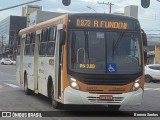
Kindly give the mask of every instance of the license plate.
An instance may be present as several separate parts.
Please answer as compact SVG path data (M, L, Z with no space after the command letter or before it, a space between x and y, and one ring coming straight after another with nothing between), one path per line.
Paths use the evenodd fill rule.
M100 95L99 99L102 100L110 101L113 100L113 96L111 95Z

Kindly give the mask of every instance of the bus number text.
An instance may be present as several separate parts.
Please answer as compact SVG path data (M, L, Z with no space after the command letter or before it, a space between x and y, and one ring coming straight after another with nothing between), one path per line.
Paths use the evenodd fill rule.
M95 64L80 64L79 68L80 67L81 68L85 68L94 69L95 68Z
M82 27L90 27L91 25L91 21L89 20L83 20L77 19L77 21L76 25Z

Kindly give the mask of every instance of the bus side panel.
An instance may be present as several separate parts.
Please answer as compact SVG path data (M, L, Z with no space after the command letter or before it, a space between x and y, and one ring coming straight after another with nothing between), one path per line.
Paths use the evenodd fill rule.
M16 78L18 82L19 85L21 85L20 82L20 57L21 56L17 55L16 60Z
M24 56L24 61L23 59L24 67L24 71L28 72L27 73L28 87L29 89L34 90L34 57L32 56Z
M39 93L40 93L46 96L48 95L47 90L48 92L47 83L48 85L48 81L49 75L52 79L53 80L54 80L53 76L54 72L53 74L54 69L54 65L49 63L50 60L54 60L54 58L52 57L39 57L39 61L38 76L38 85Z
M19 80L20 85L23 86L24 86L24 75L23 64L24 52L25 46L24 48L25 38L23 38L20 42L21 46L20 47L20 57L18 54L17 59L17 73L18 71L17 76L17 80Z
M43 94L42 91L42 84L44 86L42 82L43 80L44 82L43 78L44 80L44 59L43 61L44 57L39 57L38 60L38 92L42 94Z

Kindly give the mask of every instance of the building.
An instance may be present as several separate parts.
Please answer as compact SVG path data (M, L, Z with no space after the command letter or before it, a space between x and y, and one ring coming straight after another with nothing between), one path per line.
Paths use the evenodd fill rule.
M53 12L43 11L35 11L31 13L30 14L29 22L30 20L29 25L30 26L31 26L39 23L53 18L64 14L64 13Z
M131 16L135 18L138 18L138 6L132 5L128 5L130 6L126 6L124 9L124 14L127 16Z
M148 34L147 37L148 45L147 52L148 60L148 64L154 64L152 63L156 64L160 64L160 34Z
M160 64L160 44L158 45L156 45L155 48L155 56L154 63L156 64Z
M1 43L0 47L1 51L0 50L1 57L13 57L13 53L17 50L15 50L16 46L16 44L18 37L19 30L25 28L26 26L26 21L27 21L26 17L18 16L10 16L4 19L5 20L0 21L0 39Z
M24 7L22 7L22 16L27 17L27 28L29 26L30 22L30 14L35 11L42 11L42 6L34 5L28 5Z
M148 45L147 48L147 64L151 64L155 63L155 64L159 63L160 65L160 35L159 33L154 31L150 31L149 33L148 31L147 38ZM128 5L130 6L126 6L124 9L124 15L129 16L131 16L138 19L138 6L132 5Z
M53 18L61 15L65 13L52 12L46 11L42 11L42 6L34 5L28 5L22 8L22 16L28 17L27 18L27 27L38 24L39 23Z
M119 15L126 15L123 13L115 12L112 14Z

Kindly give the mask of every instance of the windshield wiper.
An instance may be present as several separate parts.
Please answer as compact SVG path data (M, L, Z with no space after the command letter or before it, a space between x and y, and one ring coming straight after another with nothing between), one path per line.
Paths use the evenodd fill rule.
M72 53L71 51L72 54L71 57L71 63L74 63L76 59L75 45L76 37L75 31L74 33L73 31L72 35L71 48Z
M125 33L125 30L123 30L119 36L118 40L117 40L115 44L113 39L112 48L112 59L114 59L114 53L118 46L123 37Z
M88 38L88 32L86 31L84 32L85 36L85 62L89 63L90 62L89 59L89 51Z

